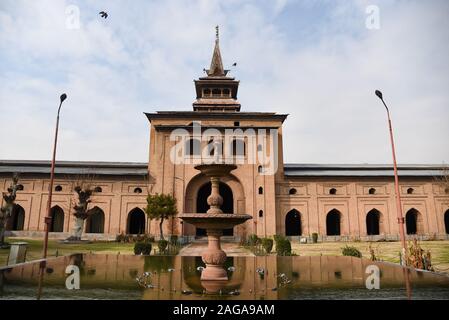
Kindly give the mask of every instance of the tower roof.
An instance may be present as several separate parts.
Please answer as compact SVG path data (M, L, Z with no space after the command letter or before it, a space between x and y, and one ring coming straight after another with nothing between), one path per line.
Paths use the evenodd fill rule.
M216 36L215 45L211 62L210 69L205 71L209 77L214 76L226 76L228 70L224 70L221 55L219 44L219 30L217 25L216 28Z
M196 95L196 99L193 104L194 111L210 111L233 112L240 111L240 104L237 99L237 94L239 82L232 77L227 76L229 70L224 69L219 44L219 27L216 25L216 36L215 45L211 62L209 69L204 69L207 75L206 77L201 77L195 81Z

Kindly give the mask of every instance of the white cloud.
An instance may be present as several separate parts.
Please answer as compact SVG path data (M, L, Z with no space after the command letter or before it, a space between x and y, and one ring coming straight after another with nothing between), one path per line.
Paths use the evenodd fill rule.
M385 111L373 93L375 89L382 89L392 111L399 161L411 163L440 163L449 159L448 127L449 111L449 64L446 55L449 48L448 3L444 1L387 1L380 3L381 29L376 31L364 29L366 1L338 2L283 1L269 2L252 1L138 2L124 6L122 1L95 2L83 1L3 1L0 5L0 112L3 121L0 127L0 159L48 159L50 155L55 114L60 92L67 92L70 98L64 103L58 159L74 160L146 161L148 157L148 123L142 112L160 110L190 110L194 95L193 79L201 75L201 70L209 64L213 46L215 24L220 26L222 54L226 65L239 62L232 74L242 81L239 92L243 111L272 111L290 113L284 128L284 149L286 162L357 163L391 162ZM301 4L316 11L317 17L307 41L290 30L283 29L284 22L294 25L302 20ZM65 28L65 8L69 3L80 6L81 29L73 30ZM107 10L110 16L105 20L97 16L99 10Z

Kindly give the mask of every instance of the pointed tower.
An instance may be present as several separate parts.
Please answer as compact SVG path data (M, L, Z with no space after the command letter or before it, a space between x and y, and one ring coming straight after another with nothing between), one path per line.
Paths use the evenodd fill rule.
M224 70L219 45L219 30L217 25L216 30L216 37L215 46L210 66L210 68L205 71L207 75L206 77L201 77L195 81L196 95L196 99L193 103L193 110L195 111L212 112L236 112L240 111L241 106L237 99L237 94L239 82L232 77L227 77L228 70Z

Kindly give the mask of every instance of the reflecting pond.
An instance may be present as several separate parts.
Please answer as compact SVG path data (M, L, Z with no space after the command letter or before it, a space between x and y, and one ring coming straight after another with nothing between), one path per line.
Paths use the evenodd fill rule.
M204 265L200 257L78 254L48 260L45 265L38 262L0 269L0 299L149 299L153 300L238 299L252 300L295 299L449 299L449 277L429 272L406 269L394 264L370 261L365 259L339 256L291 257L266 256L262 257L228 257L225 267L228 273L229 280L225 282L200 281L201 269ZM78 266L80 290L68 290L65 282L74 283L67 280L66 267L73 265ZM379 271L379 289L367 289L366 283L374 284L372 269Z

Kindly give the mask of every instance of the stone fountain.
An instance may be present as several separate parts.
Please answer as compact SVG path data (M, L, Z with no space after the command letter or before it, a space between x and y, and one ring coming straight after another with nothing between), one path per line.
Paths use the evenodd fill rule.
M223 203L223 199L219 193L219 187L220 177L226 176L238 166L229 164L204 164L195 166L195 169L199 170L208 177L210 177L211 185L211 193L207 200L207 202L210 207L206 213L184 213L179 216L182 220L199 228L206 229L208 240L208 246L202 255L202 259L206 266L201 275L201 281L208 281L220 282L228 280L227 273L223 266L227 258L226 254L221 248L220 238L223 234L223 230L232 228L237 225L241 224L252 217L246 214L235 214L223 213L220 207ZM215 285L212 283L208 283L209 287Z

